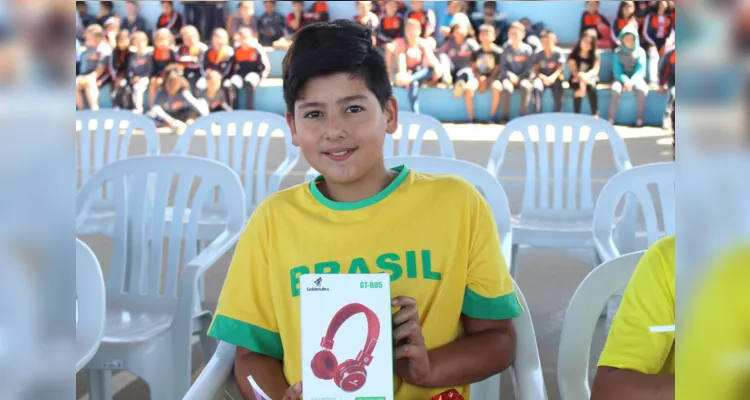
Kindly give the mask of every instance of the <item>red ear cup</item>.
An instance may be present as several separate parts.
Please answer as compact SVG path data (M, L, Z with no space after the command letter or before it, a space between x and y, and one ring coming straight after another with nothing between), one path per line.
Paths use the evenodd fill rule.
M334 378L334 374L338 366L337 360L333 353L328 350L321 350L312 358L311 367L314 375L320 379L325 380L329 380Z
M365 384L367 375L364 366L355 360L347 360L338 366L334 374L334 381L336 385L346 392L353 392L358 390Z

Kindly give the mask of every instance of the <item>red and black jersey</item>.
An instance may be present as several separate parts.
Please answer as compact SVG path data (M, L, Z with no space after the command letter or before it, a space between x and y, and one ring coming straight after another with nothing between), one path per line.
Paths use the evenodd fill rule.
M201 60L206 50L205 44L199 42L199 44L189 47L185 45L180 46L177 51L177 58L180 59L185 56L193 56L195 61L187 62L182 62L185 73L196 71L200 71L201 67Z
M166 28L170 30L176 39L180 39L180 31L183 25L182 18L180 14L174 11L170 14L161 14L157 20L156 29Z
M152 56L153 63L152 76L162 76L165 68L170 64L177 62L177 58L175 52L170 48L162 48L164 49L154 48Z
M235 50L234 57L234 73L244 77L248 74L254 72L260 74L264 71L265 65L263 64L261 54L262 48L255 47L243 48L245 47L240 47Z
M212 47L207 50L204 55L202 65L203 69L202 73L203 77L208 70L215 70L221 74L223 79L230 77L234 63L234 53L232 48L228 46L224 46L223 48L219 49Z
M426 38L434 35L435 30L436 26L436 21L434 13L430 10L424 9L421 11L410 11L408 14L407 19L414 19L420 22L422 29L422 37ZM427 34L428 28L432 28L432 34L430 35Z
M107 66L107 73L111 79L115 80L126 76L128 72L128 68L129 60L131 53L129 49L123 50L116 48L112 53L110 57L109 62Z
M378 45L382 45L389 43L398 38L403 37L404 25L402 18L398 15L392 16L385 16L380 19L377 31L377 39Z
M587 11L583 13L581 20L581 26L580 33L592 28L596 30L599 39L602 39L602 34L599 29L599 25L602 24L610 25L608 19L599 13L591 13Z

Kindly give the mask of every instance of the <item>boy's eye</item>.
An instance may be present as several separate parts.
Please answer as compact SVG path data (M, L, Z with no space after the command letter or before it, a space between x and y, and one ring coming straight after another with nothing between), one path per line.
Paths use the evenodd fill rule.
M321 112L317 111L312 111L310 112L305 114L304 117L305 118L309 119L310 118L317 118L321 116L322 114Z
M364 110L362 107L358 106L349 106L346 111L349 112L354 113L358 113L364 111Z

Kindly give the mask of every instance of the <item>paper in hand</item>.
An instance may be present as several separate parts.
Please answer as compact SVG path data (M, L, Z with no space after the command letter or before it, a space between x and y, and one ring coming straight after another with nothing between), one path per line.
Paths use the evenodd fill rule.
M248 376L247 378L253 390L255 398L258 400L271 400L271 398L263 392L263 391L257 384L252 377L253 376Z

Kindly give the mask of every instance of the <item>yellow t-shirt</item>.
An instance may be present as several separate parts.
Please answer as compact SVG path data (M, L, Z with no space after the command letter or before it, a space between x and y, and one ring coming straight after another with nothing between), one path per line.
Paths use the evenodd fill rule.
M637 371L646 374L674 374L675 370L674 348L675 340L675 333L650 333L650 326L675 325L675 236L668 236L657 241L646 251L635 270L624 293L623 299L615 316L606 342L597 365Z
M479 319L509 319L519 316L522 311L501 251L497 230L491 209L478 190L465 180L450 176L421 174L401 165L397 178L377 196L355 203L334 202L324 197L314 183L296 186L269 196L254 212L237 246L220 298L210 335L218 339L282 360L285 377L290 384L302 378L300 330L299 276L309 273L390 273L392 297L405 295L416 298L427 349L437 348L456 340L462 333L460 314ZM451 388L426 389L409 385L394 375L395 399L424 400ZM469 386L454 388L468 398Z

